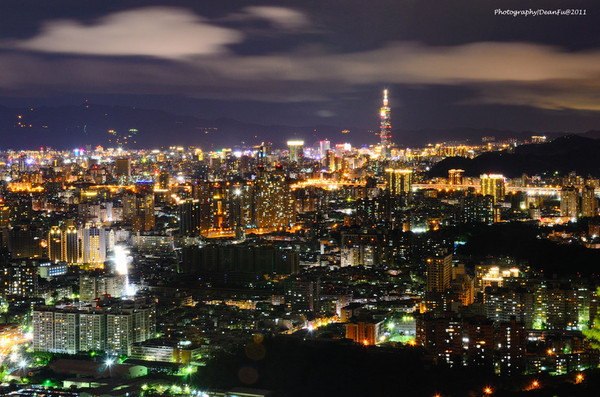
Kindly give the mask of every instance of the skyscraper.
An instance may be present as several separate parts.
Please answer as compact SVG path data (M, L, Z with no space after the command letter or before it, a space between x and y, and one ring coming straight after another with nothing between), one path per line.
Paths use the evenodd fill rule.
M139 193L141 194L125 194L123 197L123 215L124 219L132 224L134 231L150 231L155 225L154 200L154 194L149 193L147 194Z
M395 196L406 195L410 193L411 186L412 180L412 170L408 169L385 169L387 186L391 196Z
M61 261L69 263L78 263L80 260L80 233L74 225L62 226L64 227L53 226L48 233L48 255L51 260L56 261Z
M289 151L289 158L290 162L292 162L299 163L303 157L304 155L304 141L300 140L289 140L291 141L287 141L287 143Z
M295 206L294 201L289 184L286 181L285 176L280 173L273 173L256 178L253 195L254 219L255 226L258 228L273 229L285 229L295 223Z
M494 197L494 204L496 204L505 197L505 183L504 176L499 174L482 174L481 177L481 192L484 196L488 195Z
M106 259L106 229L90 226L81 229L82 251L82 262L94 266L99 266L103 265Z
M383 105L380 110L380 135L382 150L382 157L386 158L390 158L391 138L391 110L388 104L388 91L387 88L384 92Z
M319 143L319 155L323 158L325 157L327 153L331 148L331 144L329 140L325 139L326 140L321 140Z

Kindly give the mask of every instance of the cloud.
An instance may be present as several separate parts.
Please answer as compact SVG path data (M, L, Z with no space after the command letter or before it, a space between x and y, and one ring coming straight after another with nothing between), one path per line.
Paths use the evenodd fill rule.
M224 62L218 59L209 59L204 63L205 67L216 70L222 78L241 82L262 81L278 81L282 84L302 83L315 85L315 92L322 92L326 89L338 89L349 92L356 86L380 84L433 85L467 86L474 89L480 95L463 103L491 103L523 105L552 109L568 108L586 110L599 110L598 89L600 85L600 51L567 52L559 48L529 43L510 43L482 42L449 47L432 47L411 43L399 43L375 50L343 54L285 54L265 56L249 56L238 59L234 62ZM322 84L321 91L316 85Z
M325 109L321 109L316 112L316 115L322 118L326 118L335 117L337 114L334 112L330 110Z
M250 6L244 8L241 17L263 19L269 21L274 27L285 30L300 30L308 27L310 24L308 17L302 12L290 8L271 6Z
M151 7L120 12L108 15L90 25L70 20L60 20L48 22L42 27L40 34L30 39L4 44L11 48L51 53L110 56L145 56L174 59L198 55L212 55L226 52L226 45L242 42L243 38L242 34L235 30L211 25L191 11L179 8Z
M89 26L69 21L55 21L47 24L39 35L31 39L13 42L12 48L29 50L28 54L17 51L0 53L0 92L17 92L24 88L34 91L86 90L90 92L180 94L204 98L230 98L269 101L323 101L336 94L354 92L365 86L394 84L419 86L446 85L469 87L475 94L462 104L506 104L554 109L600 110L600 50L570 52L558 47L530 43L508 42L481 42L452 46L431 46L407 42L391 43L383 47L370 50L345 53L293 51L264 55L239 55L227 50L227 45L242 42L244 36L236 30L214 26L195 14L176 8L147 8L112 14ZM237 16L267 19L281 28L294 29L307 26L308 20L303 13L281 7L246 7ZM50 60L35 54L36 51L66 53L73 55ZM142 55L163 58L162 62L151 62L126 55ZM123 56L117 59L102 56Z

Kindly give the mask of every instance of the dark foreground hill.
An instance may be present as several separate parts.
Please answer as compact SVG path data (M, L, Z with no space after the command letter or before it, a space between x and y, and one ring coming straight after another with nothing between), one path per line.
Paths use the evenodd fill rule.
M543 144L535 144L518 146L511 152L506 151L500 152L486 152L473 159L458 157L447 158L436 164L430 172L430 176L446 177L448 170L453 168L464 169L467 176L478 176L484 173L499 173L509 177L518 177L525 173L529 175L549 175L557 173L563 175L573 171L580 175L600 176L600 163L598 159L600 152L600 139L596 139L573 135L568 135Z

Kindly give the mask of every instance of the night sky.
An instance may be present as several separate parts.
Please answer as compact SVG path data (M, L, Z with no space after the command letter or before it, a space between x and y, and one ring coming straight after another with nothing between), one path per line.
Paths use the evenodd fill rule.
M97 104L136 106L211 119L227 117L251 123L306 126L319 124L376 129L382 88L389 88L393 127L406 129L466 127L548 131L583 131L600 127L600 2L568 1L413 0L224 1L84 1L3 0L0 16L0 105L11 107L79 104L86 98ZM494 9L561 8L585 8L587 16L554 16L518 17L494 15Z

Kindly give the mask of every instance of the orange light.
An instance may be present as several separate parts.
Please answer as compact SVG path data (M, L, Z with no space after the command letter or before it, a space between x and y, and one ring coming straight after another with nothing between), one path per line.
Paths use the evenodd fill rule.
M536 380L535 379L532 383L532 388L539 388L540 386L539 382Z
M584 380L584 376L580 373L578 375L577 373L576 379L576 383L580 383Z
M409 340L408 344L411 346L415 346L416 345L416 341L414 340Z
M484 390L484 394L489 395L493 394L492 393L492 389L490 387L486 387Z
M366 346L369 344L367 339L365 339L364 341L363 339L363 344Z
M553 354L553 350L552 349L548 349L547 352L548 355L552 355Z

